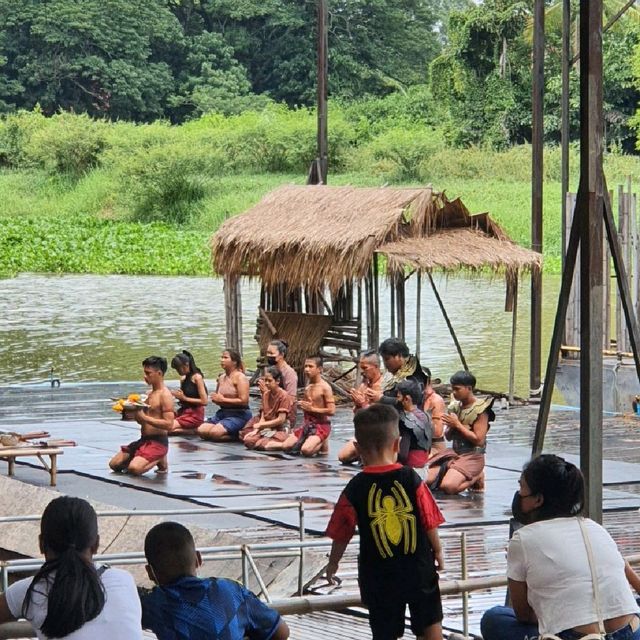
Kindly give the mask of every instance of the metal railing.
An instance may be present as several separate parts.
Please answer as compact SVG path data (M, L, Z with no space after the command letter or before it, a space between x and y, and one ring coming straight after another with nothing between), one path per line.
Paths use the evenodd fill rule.
M267 505L262 504L223 508L221 507L184 509L134 510L113 510L96 512L98 517L122 517L196 515L242 514L277 510L298 509L298 539L293 545L288 543L273 543L283 549L296 547L295 551L285 551L253 554L252 550L277 549L264 544L250 545L242 544L203 548L201 552L210 560L241 559L243 582L247 587L249 578L249 566L257 572L254 557L299 557L298 586L298 594L302 596L304 584L305 512L305 506L303 500L298 500ZM29 558L0 562L0 585L3 591L7 590L10 573L37 571L45 561ZM146 564L143 552L129 552L116 554L102 554L93 556L96 562L107 562L120 565ZM40 521L41 515L32 514L28 515L0 517L0 524ZM264 583L258 571L255 578L262 589ZM263 590L265 597L269 602L268 592Z
M286 509L298 509L298 539L264 543L250 543L198 548L204 561L240 560L243 586L249 587L250 578L253 574L262 594L267 602L283 614L342 609L353 606L362 606L359 595L303 597L304 584L305 550L328 548L333 543L329 538L305 539L305 506L302 500L267 505L248 505L231 508L210 508L143 510L114 510L97 512L98 517L118 517L204 515L213 515L229 513L241 514ZM274 601L256 563L257 558L292 558L299 557L297 597ZM463 632L468 636L468 591L486 587L477 579L467 581L467 532L442 531L439 536L444 539L456 539L460 540L461 580L441 582L441 594L461 593L463 597ZM0 562L0 584L3 591L8 588L10 575L17 573L31 573L37 571L45 560L27 558ZM93 555L93 561L122 566L141 565L146 564L145 554L141 551ZM0 639L32 637L33 631L29 623L11 623L11 628L0 624ZM0 516L0 524L40 521L41 515ZM356 545L360 538L354 537L350 543ZM4 629L11 629L12 635L4 635ZM502 586L507 581L500 577L504 581L492 586ZM27 635L18 635L18 631Z

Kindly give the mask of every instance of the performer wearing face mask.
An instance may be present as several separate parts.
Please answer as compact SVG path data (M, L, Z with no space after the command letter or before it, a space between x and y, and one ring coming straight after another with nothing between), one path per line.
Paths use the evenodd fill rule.
M483 640L520 640L537 637L558 637L562 640L576 640L590 634L606 636L606 640L640 640L640 620L637 606L625 574L625 562L608 532L596 522L582 516L584 500L584 478L576 466L555 455L542 455L533 459L525 466L519 481L520 488L513 498L512 510L514 519L524 525L515 532L508 546L507 569L509 592L513 607L494 607L485 613L480 624Z
M296 372L285 360L288 348L288 343L284 340L274 340L269 343L266 353L267 366L276 366L280 371L282 375L280 384L290 397L291 401L291 408L288 417L289 423L292 428L295 426L297 414L297 399L298 377ZM262 377L257 384L263 395L267 390Z

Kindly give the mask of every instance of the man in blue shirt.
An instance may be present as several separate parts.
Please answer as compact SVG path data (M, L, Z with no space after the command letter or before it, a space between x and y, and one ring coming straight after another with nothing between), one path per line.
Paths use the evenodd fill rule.
M146 567L149 577L158 585L152 589L141 592L142 614L142 626L154 632L159 640L242 640L246 637L256 640L288 640L289 629L278 613L263 603L252 593L234 581L220 578L198 578L196 574L202 563L201 555L195 548L194 540L188 529L176 522L164 522L152 527L145 539L145 555L148 563Z

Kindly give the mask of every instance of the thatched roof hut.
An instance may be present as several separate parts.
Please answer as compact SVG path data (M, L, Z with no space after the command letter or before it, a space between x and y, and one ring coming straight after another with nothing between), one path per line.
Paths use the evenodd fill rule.
M486 270L507 275L508 298L517 295L517 275L523 271L538 271L541 266L541 255L515 244L488 214L471 216L460 199L449 201L445 195L428 188L362 188L318 186L284 186L270 193L248 211L225 222L211 240L213 268L225 279L227 342L230 346L238 345L241 337L238 279L241 275L260 279L262 284L257 337L262 346L274 337L294 337L301 359L309 345L309 336L316 335L320 354L332 357L331 349L346 350L354 360L363 343L362 334L365 327L367 346L378 346L380 309L378 279L379 255L384 256L386 276L390 279L392 333L403 339L405 331L405 283L409 274L417 272L416 326L420 326L420 301L421 273L435 271ZM452 332L444 307L429 274L429 280ZM419 334L417 330L416 349L419 353Z
M302 286L319 290L326 287L334 293L348 281L364 279L376 252L387 256L390 272L408 269L427 270L489 269L510 273L540 268L541 256L512 242L501 228L486 214L471 216L460 199L449 201L443 193L438 193L429 188L375 188L319 186L284 186L270 193L248 211L226 221L212 239L211 245L214 271L228 277L244 276L259 277L265 286L285 285L291 289Z

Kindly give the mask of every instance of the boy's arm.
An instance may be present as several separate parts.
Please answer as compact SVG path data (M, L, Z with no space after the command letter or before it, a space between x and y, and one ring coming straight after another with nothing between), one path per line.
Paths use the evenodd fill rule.
M444 570L444 561L441 542L436 528L445 521L431 493L426 485L421 480L416 491L416 499L421 523L425 531L434 553L437 570Z
M444 560L441 543L439 537L437 528L432 529L428 529L426 533L434 553L436 568L437 570L442 571L445 569Z
M326 576L331 583L338 569L339 562L355 531L357 520L357 516L355 510L343 492L335 506L334 510L326 530L325 535L333 540L332 546L326 571Z
M334 540L332 544L331 551L329 555L329 559L326 570L326 576L329 582L333 583L335 575L338 569L339 563L349 542L339 542Z

